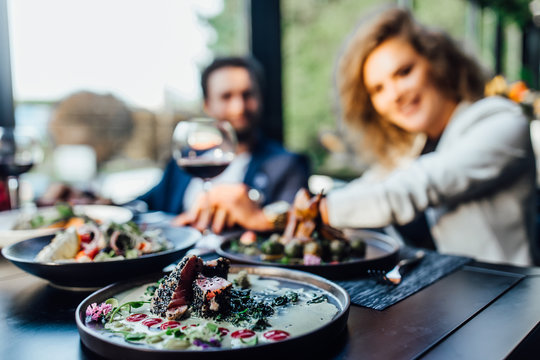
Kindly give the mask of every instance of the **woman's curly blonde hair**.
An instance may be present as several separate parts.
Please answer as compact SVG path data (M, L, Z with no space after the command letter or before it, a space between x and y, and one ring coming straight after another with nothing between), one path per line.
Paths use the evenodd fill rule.
M483 71L476 61L467 55L448 34L441 31L429 29L415 22L410 12L404 9L394 7L384 11L378 16L372 17L370 22L359 27L350 38L339 61L336 75L340 101L341 114L345 125L360 131L362 135L362 153L367 160L391 167L395 166L396 157L410 149L417 134L412 134L400 128L379 116L372 104L367 90L364 84L363 70L366 59L372 51L386 40L398 36L409 42L418 53L428 59L431 65L431 74L437 87L449 96L459 102L464 100L473 101L480 99L483 95L486 78Z

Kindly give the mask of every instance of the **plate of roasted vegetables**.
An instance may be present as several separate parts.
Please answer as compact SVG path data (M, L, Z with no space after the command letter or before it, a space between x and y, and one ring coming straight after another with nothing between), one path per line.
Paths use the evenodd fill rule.
M325 350L314 345L331 343L345 329L350 305L349 295L343 288L322 277L300 271L271 267L236 265L230 266L229 259L221 258L204 261L195 255L185 256L169 274L157 274L136 280L114 284L92 294L79 304L75 316L82 343L89 349L107 358L151 359L195 359L216 356L220 358L267 358L269 354L286 356L297 353L319 355Z
M20 241L2 249L3 256L25 271L49 281L55 286L74 288L93 288L152 272L158 272L181 257L202 236L196 229L185 227L152 227L130 221L123 223L108 222L102 223L88 218L81 222L69 227L57 230L55 234L37 237Z
M283 231L272 233L256 233L252 231L246 231L239 236L230 237L224 240L217 250L219 254L236 262L263 265L270 265L302 270L332 278L341 278L362 275L369 269L388 268L397 262L400 245L398 241L383 233L370 230L356 229L350 229L340 230L322 223L318 209L320 200L322 195L311 196L306 190L302 189L297 194L294 202L287 214L287 220Z
M107 205L71 205L67 203L60 203L53 206L29 209L22 209L0 212L0 247L4 247L20 240L53 234L59 230L80 223L87 219L92 219L99 222L105 222L112 221L118 223L123 223L133 219L133 214L129 209L117 206Z

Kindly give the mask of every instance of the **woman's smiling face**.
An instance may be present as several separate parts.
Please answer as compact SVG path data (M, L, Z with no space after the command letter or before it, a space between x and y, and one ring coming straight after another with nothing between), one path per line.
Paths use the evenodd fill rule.
M426 133L431 139L440 137L456 106L457 102L445 95L435 84L431 75L429 60L418 53L404 38L394 37L386 40L374 49L366 59L363 70L364 81L372 103L375 109L380 116L401 128L412 133Z

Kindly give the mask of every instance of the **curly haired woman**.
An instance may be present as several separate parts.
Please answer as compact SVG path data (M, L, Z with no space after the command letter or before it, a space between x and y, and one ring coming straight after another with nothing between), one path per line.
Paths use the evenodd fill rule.
M417 23L407 10L392 8L382 13L369 24L359 29L351 39L341 60L338 75L340 98L345 123L362 134L364 152L390 172L378 181L361 178L340 189L331 192L323 202L322 210L326 220L335 227L381 227L391 224L407 224L424 212L438 251L472 256L480 260L527 265L540 254L534 242L536 174L528 121L515 103L500 97L483 97L485 80L479 67L446 33L429 29ZM427 137L423 152L412 161L400 161L409 154L414 140L419 136Z

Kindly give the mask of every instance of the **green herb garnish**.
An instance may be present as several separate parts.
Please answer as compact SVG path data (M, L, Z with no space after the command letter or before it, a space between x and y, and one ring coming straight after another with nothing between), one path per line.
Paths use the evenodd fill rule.
M55 207L59 215L59 219L57 220L61 220L68 219L75 216L73 209L69 204L57 204Z
M277 306L282 306L286 305L290 303L293 303L298 301L298 294L292 291L287 291L284 295L274 298L272 302L272 305Z
M259 318L251 328L251 330L256 331L261 331L271 326L272 325L268 322L267 318L261 318L260 320Z
M144 333L133 333L129 331L119 330L115 331L111 331L111 332L119 334L122 334L125 340L128 341L136 341L144 339L146 336L146 334Z
M327 296L323 294L322 295L316 296L312 299L307 301L307 304L311 304L320 303L324 301L327 301Z
M243 289L231 289L230 309L228 314L220 316L215 320L226 320L237 326L244 323L253 323L253 326L257 326L261 328L261 330L265 328L269 325L266 318L274 314L274 309L269 305L261 301L255 300L251 295L251 290L249 289L241 290Z
M45 225L45 220L43 216L41 215L37 215L30 219L30 227L34 229L39 228Z
M109 316L109 322L113 321L115 315L123 308L127 308L127 311L130 312L132 307L133 308L138 308L142 306L146 303L150 303L150 301L134 301L130 302L127 302L117 307L113 308L113 309Z
M159 288L160 284L164 281L165 277L160 278L155 284L151 285L148 286L145 291L144 295L149 296L147 297L152 297L157 289Z
M131 333L129 334L124 336L125 340L128 341L136 341L144 339L146 336L146 334L144 333Z

